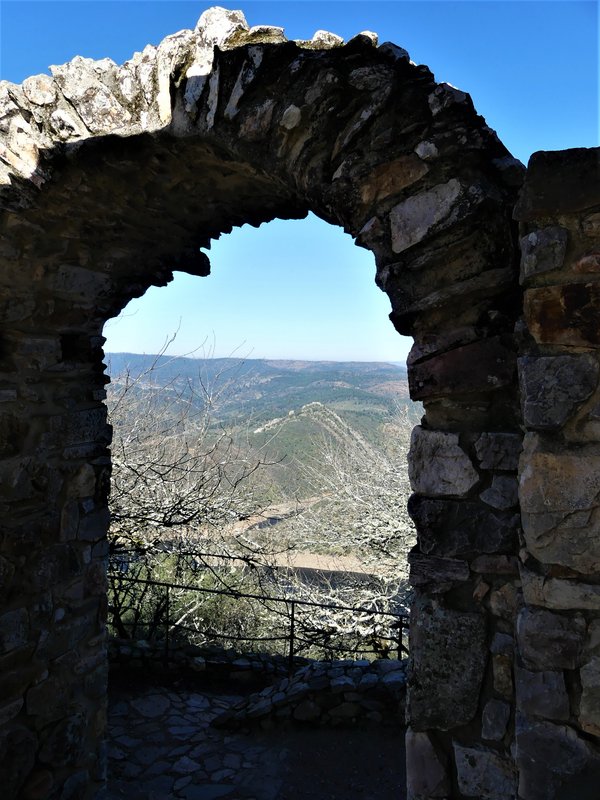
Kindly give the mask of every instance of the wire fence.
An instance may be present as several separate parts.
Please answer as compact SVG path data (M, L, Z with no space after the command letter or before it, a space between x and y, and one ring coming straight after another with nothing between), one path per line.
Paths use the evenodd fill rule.
M135 577L119 573L110 575L109 606L109 626L113 635L123 638L162 641L167 660L170 648L183 642L210 647L228 647L239 652L260 651L287 655L291 669L295 656L314 658L402 658L407 652L408 618L403 614L383 608L324 603L298 597L286 597L228 589L210 588Z

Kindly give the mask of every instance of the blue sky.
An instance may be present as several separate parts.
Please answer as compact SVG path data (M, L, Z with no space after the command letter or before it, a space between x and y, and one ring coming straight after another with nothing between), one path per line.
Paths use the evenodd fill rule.
M222 6L243 9L249 24L283 25L289 38L308 38L318 29L330 30L347 38L366 28L406 48L415 62L428 64L439 81L447 81L472 94L475 106L515 156L526 162L533 150L598 146L598 6L595 0L411 0L362 0L247 2L240 1ZM293 222L275 221L258 229L243 227L213 244L210 254L214 272L207 280L178 275L169 287L152 290L127 308L122 318L107 324L108 351L154 352L178 326L179 334L172 352L189 352L206 341L220 355L235 353L257 357L356 360L403 360L411 343L397 336L387 318L389 302L373 283L374 267L372 255L354 246L349 236L315 218ZM16 82L80 54L95 58L108 56L120 63L149 43L157 44L165 35L192 26L209 3L171 0L0 0L0 78Z

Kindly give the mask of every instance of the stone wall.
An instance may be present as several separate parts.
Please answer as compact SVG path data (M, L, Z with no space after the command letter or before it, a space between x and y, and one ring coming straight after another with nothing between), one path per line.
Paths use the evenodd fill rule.
M407 743L410 797L548 798L582 797L596 774L598 672L595 612L599 607L594 532L597 526L598 347L597 152L577 151L534 156L518 203L524 170L477 114L467 93L436 82L427 67L414 65L406 52L366 31L347 42L323 31L307 42L288 42L280 28L248 28L242 13L211 9L195 26L137 54L124 65L79 58L16 86L0 82L0 597L0 780L8 798L92 798L103 783L105 703L105 568L110 434L103 405L102 325L151 285L165 285L177 269L206 276L211 266L199 249L233 226L315 213L349 232L376 256L377 283L390 297L395 328L415 338L408 365L411 394L424 404L426 415L413 435L410 466L418 544L410 558L415 597L411 634ZM522 517L516 495L520 457ZM544 784L538 764L552 764Z

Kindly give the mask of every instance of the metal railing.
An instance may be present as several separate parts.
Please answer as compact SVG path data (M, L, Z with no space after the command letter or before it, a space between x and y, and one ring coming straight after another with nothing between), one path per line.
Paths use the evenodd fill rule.
M409 652L404 638L408 630L408 618L403 614L359 606L350 606L292 597L286 597L227 589L210 588L132 577L122 573L110 576L115 583L112 591L128 592L127 587L143 587L134 618L128 622L123 616L123 610L132 610L124 605L117 609L114 602L108 607L114 616L108 623L118 635L134 638L137 630L144 629L147 638L164 641L165 659L167 659L174 640L204 639L205 644L210 645L216 642L251 642L267 645L272 652L284 645L291 670L296 656L318 644L326 650L358 653L389 657L395 653L399 659ZM252 600L261 603L262 607L287 622L287 626L278 624L276 633L256 635L208 631L202 632L197 620L195 625L183 624L174 620L173 592L184 592L229 597L238 600ZM373 630L362 637L355 631L356 646L345 650L332 643L336 635L348 637L348 631L341 633L301 612L310 610L322 610L330 617L338 613L351 614L354 620L370 618ZM153 590L154 610L151 619L144 619L141 610L147 588ZM184 614L184 618L193 617L193 610ZM128 635L127 626L134 630Z

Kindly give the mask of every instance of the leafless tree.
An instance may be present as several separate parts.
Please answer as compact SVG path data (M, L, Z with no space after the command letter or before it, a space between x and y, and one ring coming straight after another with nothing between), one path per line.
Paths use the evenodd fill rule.
M371 611L384 611L404 596L405 556L412 535L405 507L408 490L404 461L409 426L400 416L390 423L386 438L398 446L387 451L370 443L330 409L318 403L304 407L300 413L313 415L323 431L318 449L319 457L302 466L314 497L296 503L286 525L272 529L242 522L261 520L261 509L252 487L255 474L269 464L268 443L256 452L244 437L219 423L216 408L236 374L220 375L210 384L199 369L195 382L170 376L172 364L163 351L139 375L128 372L113 377L107 401L113 430L110 546L111 550L111 602L113 625L122 636L127 634L126 622L150 635L161 625L165 612L164 593L147 586L132 588L131 577L177 584L191 583L219 590L289 596L330 605L360 606ZM186 625L204 635L249 637L259 627L276 641L279 631L288 624L289 607L268 600L247 602L242 613L236 615L224 598L172 590L172 623ZM377 641L382 629L389 629L389 619L298 605L297 634L306 646L326 648L328 642L359 636ZM317 581L307 581L286 566L291 551L339 551L356 554L370 579L321 573Z

